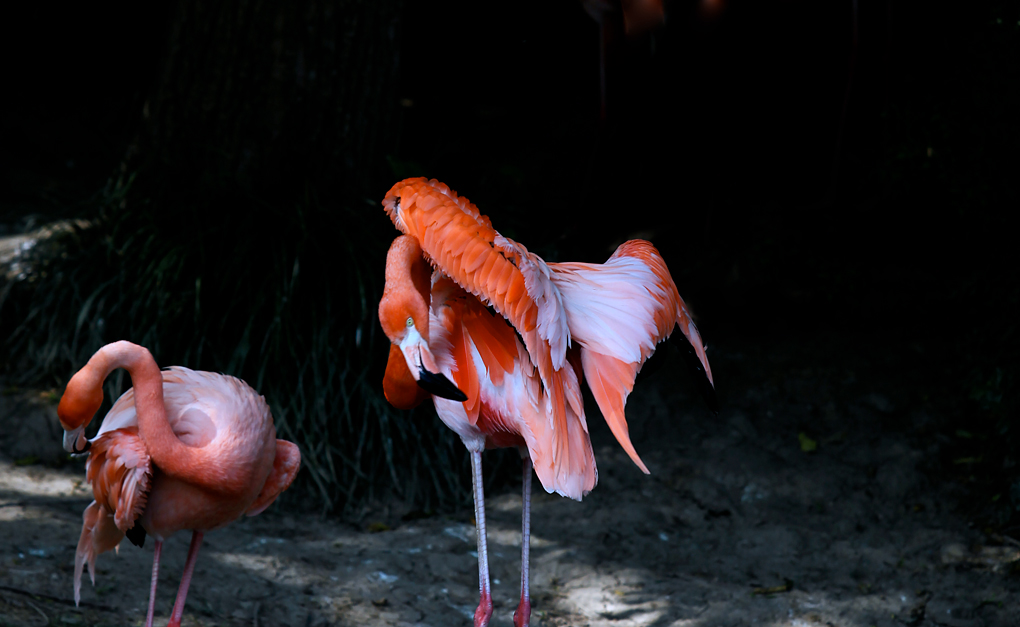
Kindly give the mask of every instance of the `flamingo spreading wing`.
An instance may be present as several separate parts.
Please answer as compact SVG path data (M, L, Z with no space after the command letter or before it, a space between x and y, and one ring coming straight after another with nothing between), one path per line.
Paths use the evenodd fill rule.
M530 618L529 578L530 486L532 464L544 488L578 500L595 486L597 475L582 403L566 402L562 420L556 419L555 390L548 388L528 349L526 330L523 344L504 319L485 307L485 301L517 313L526 325L528 308L559 307L553 315L537 312L535 319L560 317L577 344L566 349L554 380L565 385L564 399L573 399L584 376L616 437L641 470L648 472L630 442L623 408L636 375L656 346L678 324L697 356L710 387L712 379L703 344L660 256L650 243L637 240L625 243L605 264L546 264L530 253L520 253L512 267L527 259L531 272L539 272L545 297L536 298L526 275L521 296L531 301L516 308L499 281L491 292L491 273L500 261L482 261L433 247L439 242L471 241L478 236L494 245L472 251L498 250L523 251L523 247L498 235L470 203L453 195L452 205L463 213L469 233L458 241L450 230L429 233L438 225L448 225L458 217L415 215L416 197L391 202L397 227L410 233L396 238L388 253L385 290L380 306L380 322L392 344L383 387L387 398L398 407L409 408L424 398L414 391L415 381L431 393L439 417L462 438L471 455L479 562L480 602L475 614L475 627L487 626L492 612L485 535L484 495L481 486L481 451L488 447L518 446L524 460L521 600L514 617L516 627L528 625ZM433 245L432 261L438 265L430 283L418 235ZM553 351L548 342L537 344L543 356ZM436 259L454 260L443 267ZM461 276L447 276L448 267Z
M553 459L570 455L561 434L567 433L566 405L576 409L582 405L580 389L564 376L567 348L574 342L578 343L584 376L615 436L637 465L647 472L630 443L624 413L625 402L639 370L658 344L679 327L699 366L697 375L704 380L710 404L715 409L714 383L703 342L661 256L651 243L639 239L623 243L605 264L571 263L547 263L518 243L499 234L471 202L435 179L413 178L396 183L384 197L383 206L398 230L417 239L428 261L459 285L504 316L518 331L549 395Z
M264 398L242 381L233 377L175 367L161 371L147 349L122 340L102 347L69 382L58 408L66 449L71 453L90 450L86 473L96 499L85 509L83 529L76 553L74 583L75 603L80 600L81 575L86 562L94 585L96 557L116 547L125 536L140 547L148 534L156 539L146 627L153 624L155 594L162 542L176 531L191 529L193 534L184 573L169 624L179 626L198 550L204 533L224 526L245 514L254 515L264 510L291 484L300 466L300 452L293 443L277 439L272 417ZM103 401L102 381L116 368L128 369L133 385L112 407L95 438L86 442L84 431Z

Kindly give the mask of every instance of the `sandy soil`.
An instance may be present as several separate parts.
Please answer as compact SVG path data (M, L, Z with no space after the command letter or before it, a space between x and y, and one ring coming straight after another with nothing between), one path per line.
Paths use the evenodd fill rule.
M534 499L533 586L535 626L665 626L768 625L861 627L894 625L963 627L1020 625L1020 544L973 529L957 512L960 483L937 478L930 462L939 453L938 404L909 381L885 377L924 357L922 349L889 349L880 361L854 340L801 339L775 343L715 345L711 353L724 407L714 419L702 406L675 358L635 390L629 409L635 441L653 475L643 476L611 441L594 408L590 413L600 472L599 486L580 504L538 491ZM368 625L431 626L468 625L478 595L474 532L469 510L410 521L401 521L399 505L372 512L354 522L288 512L278 504L262 515L206 535L185 615L184 625ZM49 465L61 458L51 395L23 391L3 396L0 418L0 625L137 625L144 619L152 545L140 551L126 542L119 553L100 557L95 588L85 582L80 609L71 602L73 555L89 493L80 464ZM496 607L492 625L509 626L519 589L520 496L506 492L489 498L489 535ZM178 535L166 544L156 613L165 625L190 538Z

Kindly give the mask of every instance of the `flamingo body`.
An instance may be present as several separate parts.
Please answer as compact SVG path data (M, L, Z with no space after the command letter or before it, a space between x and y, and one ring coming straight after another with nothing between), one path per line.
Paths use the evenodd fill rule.
M292 443L278 439L266 400L241 380L234 377L176 367L160 371L146 349L123 341L103 347L69 383L58 411L72 448L101 398L101 383L113 368L127 367L135 385L115 402L91 444L86 476L93 489L94 501L88 506L76 555L74 585L76 603L79 599L83 567L86 562L94 585L97 555L116 547L126 535L140 546L146 534L153 536L157 544L155 575L160 544L177 531L192 530L200 543L201 534L225 526L246 513L253 516L266 508L293 481L300 464L300 452ZM186 583L177 599L182 613ZM193 553L197 555L197 543L193 540Z
M517 447L524 459L525 510L522 549L522 598L514 617L517 627L527 625L531 613L528 592L529 503L532 462L544 488L578 500L595 486L597 475L582 406L566 408L567 432L560 435L568 455L564 457L551 448L553 423L549 419L548 396L525 348L507 322L439 271L433 273L430 287L423 279L428 271L422 259L422 251L415 238L405 235L396 238L387 256L386 286L379 310L382 325L392 343L383 385L386 398L410 405L418 398L410 388L430 376L435 408L442 421L459 435L471 454L479 564L480 601L473 620L476 627L487 626L493 610L488 568L480 453L484 448ZM563 377L577 387L578 370L568 368ZM434 383L440 378L457 386Z
M524 447L545 490L579 500L592 489L597 481L597 470L589 438L582 404L566 406L566 432L560 437L566 445L558 449L553 447L552 426L548 410L548 397L524 346L503 318L490 312L479 300L459 287L448 277L439 275L433 286L431 315L432 331L430 339L442 372L453 380L469 399L462 403L439 397L433 397L437 412L444 423L460 435L471 451L483 444L485 448ZM562 375L571 387L579 387L577 370L566 368Z
M581 402L566 407L565 455L552 448L551 425L548 414L549 400L527 352L510 325L445 275L437 271L431 278L416 239L405 235L394 240L387 257L386 287L380 306L380 320L392 342L383 385L385 397L398 408L409 409L430 396L442 421L462 438L469 451L480 451L486 448L523 447L533 461L543 485L548 491L579 499L593 487L597 476ZM434 363L435 372L454 382L467 398L463 402L425 393L418 387L412 374L418 354L405 355L399 347L420 326L419 345L427 363ZM578 369L562 373L567 385L579 391Z

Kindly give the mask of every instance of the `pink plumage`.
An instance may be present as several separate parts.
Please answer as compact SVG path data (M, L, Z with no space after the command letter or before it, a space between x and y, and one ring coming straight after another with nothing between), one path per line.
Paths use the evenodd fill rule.
M277 439L272 417L264 398L242 381L233 377L175 367L160 371L148 350L128 342L117 342L101 348L70 381L57 411L65 431L65 447L73 453L86 448L83 433L102 401L102 383L112 370L122 367L129 371L134 387L117 399L91 443L87 474L95 500L85 509L83 529L75 557L74 593L78 603L82 571L86 562L94 585L96 557L118 546L126 534L139 546L149 534L156 540L153 573L146 627L152 626L159 558L163 541L179 530L191 530L194 537L169 625L179 625L195 560L204 533L225 526L246 513L253 515L265 509L293 481L300 464L300 453L293 443Z

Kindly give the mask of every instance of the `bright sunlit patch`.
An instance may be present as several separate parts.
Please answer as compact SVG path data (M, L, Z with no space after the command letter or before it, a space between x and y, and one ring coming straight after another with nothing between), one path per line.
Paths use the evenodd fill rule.
M611 624L617 620L626 619L628 625L640 626L657 624L665 614L669 601L663 598L651 598L642 594L635 594L626 586L619 585L619 573L611 574L591 574L569 584L562 599L557 604L561 609L583 616L594 624Z
M14 463L4 460L0 460L0 493L5 492L15 493L20 496L51 497L83 497L92 493L79 477L62 473L58 474L53 472L40 472L34 467L18 467ZM16 497L12 500L21 500Z

